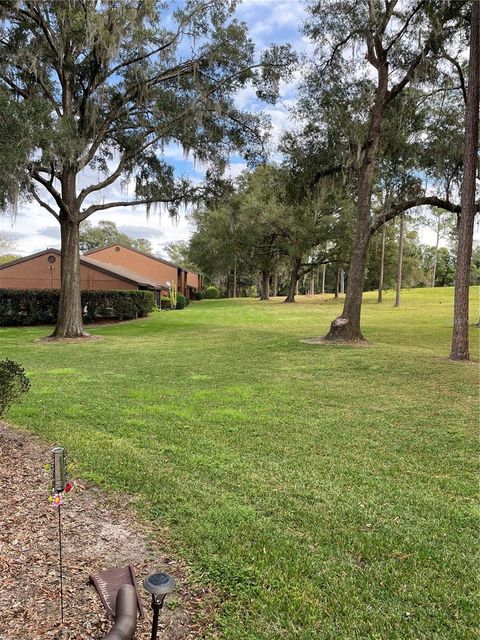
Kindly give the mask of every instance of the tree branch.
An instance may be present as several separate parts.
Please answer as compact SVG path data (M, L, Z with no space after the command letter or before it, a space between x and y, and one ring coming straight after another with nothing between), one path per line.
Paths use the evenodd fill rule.
M58 222L60 222L60 218L53 208L41 199L33 187L31 189L32 197L38 202L40 206L44 208L55 217Z
M400 30L392 39L389 45L385 48L385 52L388 53L394 44L399 40L400 40L408 28L411 21L414 17L420 10L425 3L426 2L422 0L410 14L406 20L403 26Z
M465 104L467 103L467 95L465 79L460 63L454 58L445 52L444 51L443 57L455 67L457 71L459 78L460 86L462 90L463 99Z
M71 213L66 206L60 194L54 187L52 181L44 179L40 174L40 170L33 168L31 172L32 177L46 189L54 199L56 203L60 210L66 212L69 216Z
M171 203L180 202L183 198L181 195L173 198L148 198L131 201L118 201L92 205L82 212L80 217L83 221L91 215L91 214L95 212L117 207L133 207L141 205L145 205L161 203Z
M451 202L434 196L425 196L414 198L399 203L392 207L382 215L378 216L374 219L370 228L370 234L373 235L384 223L389 221L408 210L420 206L428 205L440 208L450 212L459 214L462 211L460 205ZM477 210L479 208L477 204Z
M413 78L416 70L425 59L432 47L433 33L430 33L422 50L415 56L403 78L387 92L387 102L391 102L404 88Z

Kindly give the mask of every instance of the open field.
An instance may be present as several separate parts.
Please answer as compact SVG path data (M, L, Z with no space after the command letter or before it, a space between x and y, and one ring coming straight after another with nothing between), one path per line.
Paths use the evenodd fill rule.
M341 301L300 298L296 305L240 300L201 301L180 312L155 313L147 320L93 329L104 341L63 345L37 343L35 339L46 334L46 328L0 329L0 354L18 360L28 371L33 387L21 404L10 411L6 419L67 447L83 475L113 489L136 494L139 511L167 526L175 553L190 563L195 576L214 584L222 595L217 628L228 640L277 640L282 639L369 640L474 640L477 630L475 546L478 538L477 465L477 366L447 361L452 326L452 289L403 291L402 307L394 310L392 291L380 307L368 293L362 323L370 348L300 344L299 339L326 333L330 321L341 311ZM476 328L471 330L472 351L478 356ZM478 313L478 287L471 292Z

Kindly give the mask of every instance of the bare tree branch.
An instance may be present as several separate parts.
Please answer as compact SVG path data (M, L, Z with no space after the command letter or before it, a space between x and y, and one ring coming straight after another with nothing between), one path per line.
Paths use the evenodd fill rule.
M464 101L465 105L467 102L467 95L465 79L462 68L459 62L454 58L447 53L445 51L442 56L455 67L457 71Z
M39 205L45 209L55 217L57 221L60 221L60 217L50 205L41 199L33 187L32 186L31 192L33 197L39 204Z
M163 203L175 203L180 202L183 198L179 196L174 198L148 198L129 201L118 201L92 205L82 212L80 219L84 220L92 214L92 213L118 207L133 207L141 205L145 205Z
M461 211L460 205L451 202L434 196L419 196L421 197L414 198L398 203L380 216L377 216L372 222L370 229L370 234L373 235L384 223L389 221L408 210L417 207L427 205L433 206L455 213L459 214Z

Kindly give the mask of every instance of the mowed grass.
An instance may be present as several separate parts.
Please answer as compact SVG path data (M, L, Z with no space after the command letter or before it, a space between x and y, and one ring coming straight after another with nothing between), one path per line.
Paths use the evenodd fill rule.
M332 319L341 312L341 301L300 298L296 305L250 300L201 301L180 312L155 313L147 320L93 329L104 341L63 345L34 342L48 331L44 328L1 329L1 354L18 360L29 372L33 388L23 402L9 411L8 420L66 446L83 474L115 490L133 493L142 515L167 528L174 551L190 563L195 577L214 586L221 595L216 630L229 640L320 639L337 640L474 639L478 630L476 544L478 540L477 463L477 366L447 361L452 323L453 289L404 291L401 309L393 308L393 293L388 293L382 306L375 304L375 294L366 294L362 323L370 347L302 345L301 338L325 334ZM478 358L477 329L471 328L472 355ZM478 288L472 290L472 314L478 313Z

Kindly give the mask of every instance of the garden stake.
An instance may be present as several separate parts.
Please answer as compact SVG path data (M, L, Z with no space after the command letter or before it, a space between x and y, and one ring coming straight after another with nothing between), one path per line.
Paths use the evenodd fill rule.
M61 516L61 503L58 506L58 524L59 546L59 559L60 581L60 596L61 618L61 623L63 626L64 620L64 612L63 589L63 573L62 550L62 539Z
M52 449L52 483L53 495L50 496L50 500L53 507L57 508L58 512L58 528L59 550L59 570L60 592L61 625L64 625L64 606L63 583L63 560L62 537L61 507L63 491L68 492L72 487L71 483L65 483L65 449L62 447L56 447Z

